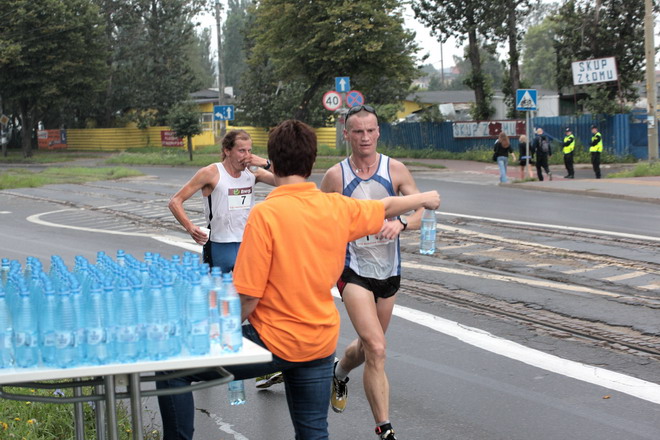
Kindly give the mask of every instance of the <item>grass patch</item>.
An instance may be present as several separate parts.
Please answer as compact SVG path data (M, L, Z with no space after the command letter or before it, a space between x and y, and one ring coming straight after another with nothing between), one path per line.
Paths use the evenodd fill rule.
M67 150L33 150L33 156L29 158L24 158L21 150L9 150L7 157L0 155L0 164L6 163L9 164L36 164L57 163L66 162L79 159L90 159L102 157L108 153L71 151Z
M660 162L648 162L639 164L632 170L609 174L605 177L610 178L618 178L639 177L656 176L660 176Z
M0 177L0 189L5 189L29 187L38 187L49 184L78 183L83 183L91 181L110 180L143 175L141 172L122 167L100 168L93 168L75 167L67 168L50 167L40 171L34 171L22 169L9 169L2 173Z
M188 152L183 150L161 149L163 151L138 153L131 151L123 152L106 160L106 164L117 165L143 166L147 165L160 166L189 166L202 167L221 160L221 155L217 150L214 154L193 152L193 160L190 161Z

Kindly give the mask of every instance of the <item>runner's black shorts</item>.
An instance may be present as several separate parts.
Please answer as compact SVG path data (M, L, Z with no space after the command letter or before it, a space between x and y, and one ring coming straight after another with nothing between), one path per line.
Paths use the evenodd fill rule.
M372 292L377 303L378 298L388 298L394 295L399 290L401 277L397 275L383 280L363 277L357 274L351 269L346 266L338 281L337 286L341 296L345 287L349 283L354 284L364 288Z

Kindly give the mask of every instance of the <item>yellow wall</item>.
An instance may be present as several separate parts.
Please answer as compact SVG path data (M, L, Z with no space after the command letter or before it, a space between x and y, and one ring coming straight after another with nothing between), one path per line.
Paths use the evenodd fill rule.
M424 107L420 106L417 102L411 101L405 100L404 102L403 100L404 110L398 112L396 116L397 116L397 119L403 118L410 114L423 108ZM425 108L426 107L430 106L433 104L423 104Z
M156 147L161 147L161 131L171 129L167 127L150 127L145 130L132 127L124 128L98 129L67 129L67 147L71 149L84 150L122 150L149 146ZM242 129L248 132L252 138L255 146L267 147L268 130L264 128L245 126L228 126L227 129ZM319 145L325 144L333 148L335 144L335 128L315 128ZM215 144L212 128L210 124L201 135L193 137L193 148ZM187 148L184 140L183 148Z

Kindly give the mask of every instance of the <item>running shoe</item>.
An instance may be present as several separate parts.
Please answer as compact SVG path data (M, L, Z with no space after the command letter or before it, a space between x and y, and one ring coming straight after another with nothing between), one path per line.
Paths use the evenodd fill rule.
M347 402L347 396L348 392L347 388L348 376L344 381L337 379L333 374L333 380L331 394L331 406L334 412L338 413L342 413L345 409Z
M283 382L283 375L281 371L274 373L262 376L256 378L256 388L263 389L271 387L273 385L278 384Z
M379 439L382 440L397 440L395 433L390 423L381 426L377 426L375 430L376 434L379 435Z

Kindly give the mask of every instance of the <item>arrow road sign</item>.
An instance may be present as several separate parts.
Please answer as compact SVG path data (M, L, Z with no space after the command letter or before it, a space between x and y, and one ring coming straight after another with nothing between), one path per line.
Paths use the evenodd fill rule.
M234 105L215 105L213 113L214 117L213 118L214 121L225 120L234 120Z
M518 89L516 92L516 110L521 111L537 111L537 89Z
M344 93L349 91L350 89L350 77L335 77L335 89L337 92Z

